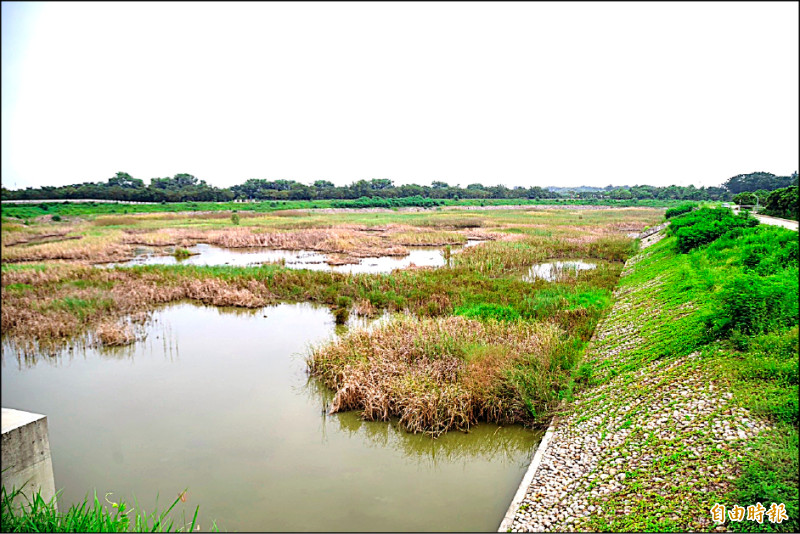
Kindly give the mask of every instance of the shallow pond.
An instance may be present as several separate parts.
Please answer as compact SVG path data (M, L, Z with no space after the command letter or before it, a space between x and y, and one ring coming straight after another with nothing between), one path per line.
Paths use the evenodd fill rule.
M407 247L410 253L406 256L387 256L362 258L357 264L331 265L325 263L326 255L318 252L305 250L297 251L260 248L246 248L230 249L207 244L198 244L186 249L195 254L184 259L177 259L173 256L165 255L142 254L127 262L108 265L125 266L161 264L256 266L264 263L284 261L286 267L295 269L328 270L345 273L388 273L395 269L403 269L413 264L422 267L440 267L446 264L443 247ZM455 253L462 248L476 245L482 242L477 240L470 240L463 246L454 246L450 249Z
M523 274L523 280L531 282L541 279L549 281L556 281L571 276L577 276L578 271L595 269L598 264L585 262L581 260L567 260L536 264L531 267L526 274Z
M435 440L396 429L393 424L363 422L355 412L327 416L326 408L333 394L306 375L304 359L309 345L333 338L336 330L330 310L306 304L286 304L255 310L225 309L181 303L154 312L146 339L124 348L68 350L55 358L25 359L3 341L2 372L3 406L47 415L56 487L64 489L64 504L77 501L96 488L98 497L113 491L112 499L137 500L149 512L158 492L161 505L170 503L187 487L186 503L178 503L178 516L184 509L188 520L198 504L201 529L208 530L213 519L226 531L494 531L501 521L538 442L540 434L515 426L478 425L468 434L453 431Z

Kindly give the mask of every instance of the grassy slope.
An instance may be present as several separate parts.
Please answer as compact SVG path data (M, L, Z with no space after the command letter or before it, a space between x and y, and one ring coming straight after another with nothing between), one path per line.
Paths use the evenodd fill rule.
M718 331L720 313L729 313L720 297L746 269L739 260L746 255L747 240L724 240L688 254L675 253L675 238L665 239L640 255L618 288L619 304L599 328L597 340L577 376L591 386L569 419L566 428L574 428L598 415L602 422L597 426L605 436L629 428L623 443L614 447L624 466L632 466L619 490L591 501L603 508L583 521L583 528L611 531L713 529L709 508L717 503L746 506L759 502L768 508L772 502L785 503L790 520L781 524L727 521L725 526L732 530L765 530L798 531L797 326L776 323L763 328L761 333L736 331L721 336ZM687 426L672 416L685 406L680 395L695 395L706 404L715 404ZM774 228L760 227L747 231L759 236L754 242L797 239L796 233ZM726 428L732 433L742 430L748 437L757 433L757 440L719 439ZM796 282L797 262L796 254L781 277ZM653 457L643 463L629 460L644 449ZM686 419L701 405L690 405ZM761 284L777 283L765 277ZM796 286L792 298L797 301Z

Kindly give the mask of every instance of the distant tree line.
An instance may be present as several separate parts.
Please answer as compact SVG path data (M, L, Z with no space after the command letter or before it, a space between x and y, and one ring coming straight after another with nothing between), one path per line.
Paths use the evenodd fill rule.
M766 172L757 172L749 174L741 174L730 178L722 185L734 195L742 192L771 191L792 186L797 185L798 175L796 171L790 176L779 176Z
M797 172L788 178L760 172L732 177L720 187L671 186L659 187L645 185L597 188L584 186L577 188L508 187L501 185L490 186L474 183L465 187L453 186L441 181L433 181L430 186L413 184L397 185L390 179L359 180L344 186L337 186L328 180L318 180L309 185L292 180L271 180L252 178L229 188L217 188L190 174L182 173L173 177L152 178L149 184L124 172L119 172L105 182L87 182L59 187L51 186L13 190L2 188L2 200L88 199L157 202L256 200L318 200L395 199L417 197L427 199L549 199L560 198L628 200L639 199L700 201L707 200L730 200L733 195L746 191L763 192L765 201L769 191L797 184Z

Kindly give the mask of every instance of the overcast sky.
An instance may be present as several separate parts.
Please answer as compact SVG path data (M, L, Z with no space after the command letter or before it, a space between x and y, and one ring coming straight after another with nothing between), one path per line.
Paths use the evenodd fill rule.
M7 189L106 180L120 170L146 180L187 172L225 188L250 178L311 180L328 179L341 186L358 179L389 178L400 184L442 180L451 184L560 185L718 185L732 175L762 170L785 176L798 169L798 44L798 3L208 3L52 3L2 2L2 181Z

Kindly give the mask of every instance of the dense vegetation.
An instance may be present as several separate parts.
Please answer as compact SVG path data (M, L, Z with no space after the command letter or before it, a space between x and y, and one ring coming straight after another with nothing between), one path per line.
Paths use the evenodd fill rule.
M667 209L664 216L668 219L682 215L686 213L690 212L698 206L694 203L687 203Z
M755 413L768 417L776 425L773 436L758 443L755 452L748 458L741 478L737 481L734 499L745 505L761 502L785 502L790 520L782 525L757 525L758 529L774 528L786 531L796 531L798 527L798 370L798 237L796 232L770 226L734 226L711 243L693 252L690 261L697 266L695 284L715 289L703 304L703 311L700 315L706 333L703 342L718 344L726 356L719 364L730 378L741 401ZM752 528L752 524L730 524L734 528ZM695 224L699 226L709 222L698 220Z
M503 423L544 423L561 400L572 396L571 374L600 317L611 304L611 293L625 259L636 250L629 239L602 239L582 245L533 237L511 242L494 242L468 249L453 258L453 268L416 275L397 275L386 297L413 305L416 316L401 318L373 330L348 333L335 344L317 349L309 359L309 370L337 393L332 406L333 411L358 409L366 420L386 420L396 416L406 429L437 434L453 429L465 430L480 421ZM545 259L577 256L601 263L596 269L565 277L554 282L526 282L519 279L519 270ZM364 296L374 300L374 292Z
M711 242L727 233L734 228L752 227L758 225L758 220L745 211L735 216L729 208L702 208L691 213L685 214L675 219L670 226L670 233L677 237L677 249L683 253L688 252L700 246Z
M235 199L250 200L334 200L423 198L430 199L546 199L567 198L587 200L678 200L711 201L729 200L731 195L744 191L771 190L792 185L792 180L796 181L796 174L791 177L779 177L762 172L732 177L721 187L670 186L660 187L644 185L597 188L591 187L559 188L488 186L478 183L470 184L464 187L434 180L430 186L413 184L397 185L390 179L358 180L346 186L337 186L326 180L317 180L308 185L292 180L269 180L252 178L239 185L228 188L217 188L190 174L180 173L172 177L152 178L149 184L124 172L119 172L105 182L87 182L58 187L50 186L12 190L2 187L2 200L84 199L151 202L227 202Z
M770 193L762 203L764 208L761 212L762 214L798 220L800 209L800 200L798 197L798 185L794 186L775 190Z

